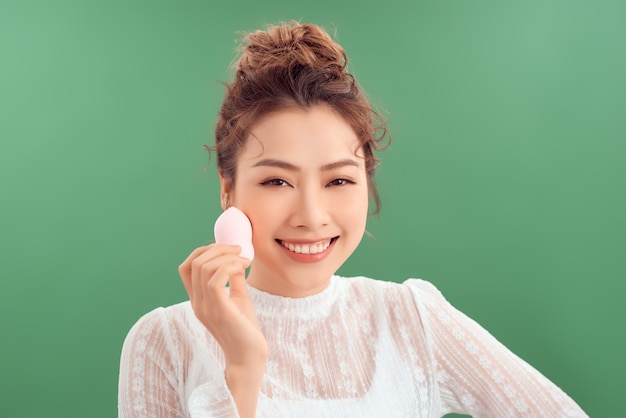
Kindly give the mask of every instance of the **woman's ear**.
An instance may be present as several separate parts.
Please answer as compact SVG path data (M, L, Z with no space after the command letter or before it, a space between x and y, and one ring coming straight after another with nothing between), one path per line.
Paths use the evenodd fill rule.
M225 210L230 206L229 195L231 191L231 179L226 179L223 175L223 173L220 169L219 173L220 189L220 198L222 209Z

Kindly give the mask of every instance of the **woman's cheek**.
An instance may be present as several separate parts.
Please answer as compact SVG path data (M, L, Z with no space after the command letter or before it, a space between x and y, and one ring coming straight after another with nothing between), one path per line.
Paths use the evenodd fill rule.
M364 210L366 214L369 200L368 190L359 186L355 186L350 189L336 193L333 198L338 208L344 212L350 212L354 214Z
M270 196L266 193L256 193L258 194L251 195L240 209L246 213L252 223L253 229L253 238L255 230L258 231L265 229L275 222L280 218L281 213L285 206L280 198Z

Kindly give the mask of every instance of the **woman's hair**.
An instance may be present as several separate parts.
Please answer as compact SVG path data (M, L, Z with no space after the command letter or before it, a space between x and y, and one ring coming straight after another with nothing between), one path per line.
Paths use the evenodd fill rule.
M379 161L374 154L388 134L385 122L378 112L373 109L364 93L347 70L347 56L343 48L337 43L320 27L310 24L303 24L294 21L276 26L270 26L264 31L259 30L245 35L240 49L241 55L236 64L235 80L227 85L224 99L218 117L215 133L215 146L211 149L216 151L218 169L225 179L235 184L237 158L254 125L263 118L275 112L290 108L308 109L316 105L327 105L350 124L359 139L364 156L370 194L376 205L374 213L379 212L381 204L373 179Z

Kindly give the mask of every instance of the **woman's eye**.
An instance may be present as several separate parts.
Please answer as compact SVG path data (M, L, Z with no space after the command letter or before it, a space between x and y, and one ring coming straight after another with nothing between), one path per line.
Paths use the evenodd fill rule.
M284 187L289 185L287 182L281 179L270 179L261 183L261 185L273 186L278 187Z
M347 179L341 178L337 178L339 179L335 179L328 183L328 186L342 186L350 184L354 184L356 183L352 181Z

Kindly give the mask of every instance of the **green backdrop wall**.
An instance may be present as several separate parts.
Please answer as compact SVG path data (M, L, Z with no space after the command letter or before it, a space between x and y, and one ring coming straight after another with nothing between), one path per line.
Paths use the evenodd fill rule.
M319 1L298 3L291 1L10 1L0 2L0 237L1 415L9 417L115 417L119 353L126 332L144 312L186 299L175 268L193 248L212 239L212 221L220 212L215 166L209 165L202 145L211 142L215 116L223 93L219 80L228 80L237 32L292 18L317 23L334 32L351 57L351 68L364 88L389 117L393 143L383 154L378 180L383 202L382 215L371 219L368 236L340 273L397 281L417 276L434 282L452 302L568 392L593 417L623 416L618 407L624 387L625 318L626 154L626 3L618 1L531 1L508 4L480 1Z

